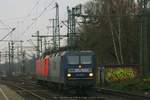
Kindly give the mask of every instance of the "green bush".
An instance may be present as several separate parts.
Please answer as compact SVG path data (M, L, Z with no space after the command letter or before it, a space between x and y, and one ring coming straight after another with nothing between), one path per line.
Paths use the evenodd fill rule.
M107 86L106 87L111 89L124 91L129 92L150 92L150 76L148 77L149 76L145 77L141 77L130 80L118 81L109 82Z

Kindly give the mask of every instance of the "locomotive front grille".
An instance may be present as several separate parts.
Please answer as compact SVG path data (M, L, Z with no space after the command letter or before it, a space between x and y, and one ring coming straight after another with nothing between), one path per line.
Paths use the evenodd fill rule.
M92 72L92 68L69 68L68 71L68 73L88 73Z
M89 77L87 78L68 78L68 80L90 80L94 79Z

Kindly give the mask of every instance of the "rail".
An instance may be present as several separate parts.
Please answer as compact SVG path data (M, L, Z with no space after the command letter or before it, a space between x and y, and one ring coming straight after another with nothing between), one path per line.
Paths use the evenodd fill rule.
M46 98L40 96L32 92L31 91L21 87L17 85L6 82L8 83L6 84L12 87L16 88L24 92L26 92L26 93L31 95L39 100L46 100Z

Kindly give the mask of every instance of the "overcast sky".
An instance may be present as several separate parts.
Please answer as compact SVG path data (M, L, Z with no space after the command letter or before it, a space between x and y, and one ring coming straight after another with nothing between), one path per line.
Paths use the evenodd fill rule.
M83 4L90 0L0 0L0 39L6 35L6 34L12 30L9 28L14 28L15 26L16 30L13 33L13 35L6 39L10 39L11 38L16 40L17 39L22 39L24 40L31 39L31 35L35 33L38 29L39 30L41 34L45 34L49 31L48 30L46 27L50 25L50 22L47 20L54 18L55 13L55 9L53 7L55 6L55 2L59 2L58 3L60 7L60 20L66 20L67 18L67 6L70 6L70 8L78 4ZM6 43L0 42L0 50L2 50L6 49L7 45ZM43 13L42 14L35 22L35 20L48 5L50 5L48 9ZM65 32L64 29L66 28L63 28L63 31L61 32ZM35 23L32 25L30 24ZM60 33L63 34L65 34L64 33ZM9 29L6 29L7 28Z

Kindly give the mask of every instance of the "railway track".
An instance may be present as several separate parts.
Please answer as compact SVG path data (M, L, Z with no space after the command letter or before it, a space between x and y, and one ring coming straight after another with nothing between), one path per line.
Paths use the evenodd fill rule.
M24 78L9 78L3 81L2 82L2 83L7 85L14 90L23 97L26 99L24 100L150 100L150 97L128 93L120 92L121 91L116 91L108 89L102 89L102 88L97 91L97 94L91 91L90 93L84 96L79 96L73 93L72 95L71 92L67 91L66 93L61 93L56 90L51 90L53 89L48 88L45 86L38 85L35 81L26 79ZM106 98L102 95L104 94L107 95ZM90 94L95 94L93 95L88 95ZM122 97L121 98L121 99L118 98Z
M2 83L8 86L14 90L23 97L26 99L24 100L58 100L58 98L56 97L60 96L60 95L52 93L48 88L43 87L39 85L38 85L32 81L31 81L21 78L17 79L19 78L8 78L4 81L2 81Z
M1 82L4 84L5 84L14 90L23 97L26 99L24 100L107 100L103 98L99 96L100 97L90 96L82 96L74 95L70 94L70 92L65 93L61 93L55 90L52 90L46 87L44 87L35 83L35 81L25 79L21 78L8 78L4 81Z
M50 94L49 96L48 91L43 89L42 91L40 88L38 88L36 89L31 86L22 86L19 84L15 84L17 83L13 84L15 83L8 81L10 82L2 82L14 90L23 97L24 97L25 100L45 100L49 99L50 100L54 100L51 96L50 98Z
M150 97L142 95L141 95L130 93L119 91L108 89L100 88L102 89L98 89L98 92L103 94L107 94L120 97L127 98L127 100L150 100Z

